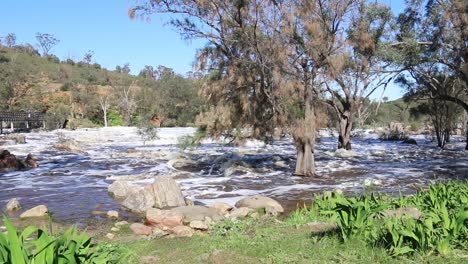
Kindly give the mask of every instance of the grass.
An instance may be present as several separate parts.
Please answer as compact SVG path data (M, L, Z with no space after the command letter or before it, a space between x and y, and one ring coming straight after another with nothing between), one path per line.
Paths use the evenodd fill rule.
M292 226L286 222L281 224L271 219L262 220L246 220L238 223L235 228L221 231L215 229L211 235L198 235L191 238L182 238L143 240L131 241L123 239L112 243L112 245L119 247L121 252L127 256L125 260L121 258L119 263L140 263L142 256L157 256L159 263L293 263L460 263L468 261L468 255L463 251L455 251L444 257L415 255L399 257L391 257L384 248L371 246L360 240L352 239L343 243L337 233L317 234L312 234L306 226ZM232 225L228 221L220 226Z

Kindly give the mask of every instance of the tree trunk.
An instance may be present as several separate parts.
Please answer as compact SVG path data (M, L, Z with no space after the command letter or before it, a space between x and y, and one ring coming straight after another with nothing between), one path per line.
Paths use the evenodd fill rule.
M108 126L107 115L107 109L103 109L103 113L104 125L106 128Z
M466 130L466 143L465 150L468 150L468 122L467 122L465 130Z
M314 147L315 145L315 114L313 102L313 97L312 92L309 87L306 91L306 99L304 118L297 123L293 131L293 136L295 143L297 151L297 157L296 166L294 174L300 176L311 177L315 175Z
M345 110L343 114L344 115L340 115L339 128L338 145L338 149L342 149L351 150L351 140L352 120L351 115L352 115L349 110Z

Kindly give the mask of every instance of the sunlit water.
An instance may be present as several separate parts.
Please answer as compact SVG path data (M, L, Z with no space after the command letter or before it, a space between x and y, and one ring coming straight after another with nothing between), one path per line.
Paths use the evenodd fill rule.
M317 178L302 178L291 175L295 160L295 149L289 138L267 145L251 142L243 147L229 147L213 142L204 142L200 147L182 152L177 145L177 137L193 134L195 130L191 128L163 128L159 130L159 139L148 142L144 145L135 128L115 127L108 128L26 134L27 144L18 145L8 142L1 147L20 157L31 153L38 158L39 168L27 171L0 173L0 207L12 198L18 197L24 209L45 203L57 218L66 221L82 221L92 217L92 211L103 205L105 210L118 209L119 205L107 194L107 186L115 179L131 179L133 184L148 184L158 175L173 174L181 186L184 194L197 202L208 204L218 200L232 204L242 197L259 194L275 198L290 208L299 203L310 201L314 193L339 188L351 193L368 189L395 194L400 193L412 193L415 186L423 187L434 181L447 179L468 178L468 153L463 151L464 143L462 137L454 137L453 142L444 150L436 148L435 143L422 136L416 136L418 146L402 144L398 142L383 142L377 139L375 134L369 134L353 139L353 149L357 155L350 158L338 158L333 156L333 150L336 146L336 139L324 131L316 149ZM85 154L78 154L55 150L53 146L61 138L70 138L77 141ZM182 157L196 163L175 168L167 161Z

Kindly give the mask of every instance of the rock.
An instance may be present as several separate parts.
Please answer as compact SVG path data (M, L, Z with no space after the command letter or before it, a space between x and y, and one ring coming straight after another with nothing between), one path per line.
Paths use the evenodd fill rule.
M126 221L119 221L121 222L117 222L114 224L116 227L120 227L130 224Z
M271 214L275 215L279 213L283 213L284 211L283 207L278 202L271 198L263 196L259 196L257 195L255 196L249 197L239 200L235 205L237 208L246 207L253 209L265 209L266 214Z
M167 163L169 166L179 170L183 170L188 167L195 165L197 164L194 161L181 158L176 158L178 159L169 160Z
M350 150L348 150L341 148L342 149L338 149L334 152L334 156L336 157L343 158L349 158L353 157L357 155L354 151Z
M55 148L62 151L70 152L80 154L84 154L85 152L79 147L77 142L72 140L63 140L63 141L52 146Z
M402 143L405 144L417 145L417 143L415 139L411 138L408 138L404 140L403 139Z
M226 203L220 202L216 202L209 206L218 210L224 215L226 215L233 207L230 205Z
M134 234L139 235L151 235L152 233L152 228L148 226L144 225L140 223L134 223L130 225L130 228Z
M189 227L185 226L177 226L173 228L171 230L174 235L178 237L190 237L194 234L194 230Z
M119 232L120 230L120 228L114 227L112 227L111 230L113 232Z
M20 216L20 218L24 218L41 217L46 216L48 212L48 208L44 205L40 205L23 212Z
M153 194L151 192L144 188L143 189L139 188L130 188L127 193L127 197L123 200L122 205L128 209L133 212L139 213L143 213L147 211L148 209L153 207L155 202Z
M190 228L200 230L208 230L209 226L204 222L202 221L197 220L190 222Z
M260 218L260 214L258 212L254 212L250 214L250 217L255 218Z
M17 198L12 198L14 199L9 200L6 206L6 211L16 211L22 208L21 207L21 206Z
M152 230L152 234L153 236L158 238L163 237L167 235L168 235L168 233L158 228L153 228Z
M248 216L248 214L253 210L247 207L240 207L242 208L237 208L233 210L232 211L228 216L230 218L243 218Z
M183 216L183 222L187 224L193 221L197 220L201 221L205 220L205 217L208 217L215 222L219 222L225 218L217 209L203 206L183 206L172 209L171 210L171 211L181 213Z
M6 139L15 141L16 144L25 144L26 142L26 137L24 135L18 134L10 134L5 136Z
M192 200L189 198L185 197L184 200L185 200L185 204L188 206L193 206L194 204L193 200Z
M7 150L1 150L0 153L0 171L12 171L28 169L33 168L37 168L38 166L36 161L32 155L28 154L25 160L22 160L18 158Z
M110 218L117 218L119 217L119 213L118 212L114 210L111 210L107 212L107 217Z
M312 223L307 223L305 226L307 230L313 233L323 233L335 230L339 227L338 226L336 223L320 222L310 222Z
M395 217L399 218L406 217L410 217L416 219L418 219L422 217L424 215L415 207L403 207L401 208L400 208L392 210L385 210L383 213L384 217Z
M288 168L289 166L283 161L277 161L273 164L278 168Z
M155 256L144 256L140 258L140 263L149 264L153 264L158 263L159 259L159 257Z
M113 240L115 237L115 235L111 233L107 233L106 236L109 240Z
M152 185L145 187L154 197L154 207L161 208L169 207L182 206L186 205L185 200L183 196L179 185L173 178L166 176L159 176L155 178L155 181Z
M248 168L240 166L234 166L227 168L224 172L224 176L227 177L243 175L249 173L251 170Z
M109 184L108 191L110 195L117 199L123 199L126 197L129 190L131 188L126 181L122 181L116 180L118 181L114 181L110 186Z
M96 210L95 210L91 211L92 216L93 215L97 215L95 216L100 215L105 215L106 213L107 212Z
M162 210L154 208L151 208L147 210L146 215L146 222L150 225L154 227L157 227L163 230L167 230L177 226L179 226L183 224L183 217L184 217L181 213L168 210Z

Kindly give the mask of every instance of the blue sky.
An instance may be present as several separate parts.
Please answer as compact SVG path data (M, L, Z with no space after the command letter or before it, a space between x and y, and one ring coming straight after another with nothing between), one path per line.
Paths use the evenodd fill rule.
M182 40L179 34L168 26L164 26L165 22L163 18L157 17L152 17L151 21L129 20L127 13L128 9L135 1L132 0L0 0L0 37L10 33L16 33L18 44L28 43L36 45L36 32L53 34L61 42L50 52L62 59L70 58L76 61L82 60L85 53L90 50L94 52L93 61L109 69L115 69L115 66L129 63L133 74L137 74L146 65L156 66L161 65L172 68L179 73L185 73L191 70L196 50L204 45L204 41L200 40L190 41ZM395 14L401 10L403 0L380 0L391 6ZM392 99L401 96L399 87L391 86L385 94Z

